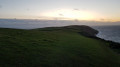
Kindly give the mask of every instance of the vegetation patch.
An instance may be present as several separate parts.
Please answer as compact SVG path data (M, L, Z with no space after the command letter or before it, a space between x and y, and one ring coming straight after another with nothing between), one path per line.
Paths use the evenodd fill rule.
M79 26L73 25L75 26L56 27L43 28L37 29L27 30L13 29L9 29L1 28L0 31L0 67L120 67L120 56L112 50L109 47L110 43L109 42L94 38L93 36L94 36L99 32L87 26Z

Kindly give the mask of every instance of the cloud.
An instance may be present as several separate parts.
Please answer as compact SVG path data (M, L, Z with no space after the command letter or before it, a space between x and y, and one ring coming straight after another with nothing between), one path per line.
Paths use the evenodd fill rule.
M79 8L74 8L73 11L86 11L88 9L84 8L78 9Z
M106 19L101 18L100 20L104 21Z
M75 8L73 10L79 11L79 9Z
M0 8L2 8L2 5L0 5Z
M59 16L65 16L63 14L59 14Z
M28 8L25 10L30 11L30 9Z

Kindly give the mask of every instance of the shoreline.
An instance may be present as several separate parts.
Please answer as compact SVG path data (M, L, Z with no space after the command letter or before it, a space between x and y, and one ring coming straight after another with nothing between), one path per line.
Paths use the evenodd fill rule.
M99 32L98 30L98 33L93 36L89 36L85 34L81 34L84 36L95 39L103 41L108 43L110 48L113 49L120 49L120 43L119 42L115 42L110 40L106 40L102 38L96 36Z

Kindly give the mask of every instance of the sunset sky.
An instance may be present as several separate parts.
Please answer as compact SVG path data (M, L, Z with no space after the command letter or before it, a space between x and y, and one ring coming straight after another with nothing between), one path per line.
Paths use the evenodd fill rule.
M0 18L9 18L26 19L45 19L52 20L50 19L55 20L53 19L62 20L86 20L90 21L88 20L97 21L120 21L120 0L0 0Z

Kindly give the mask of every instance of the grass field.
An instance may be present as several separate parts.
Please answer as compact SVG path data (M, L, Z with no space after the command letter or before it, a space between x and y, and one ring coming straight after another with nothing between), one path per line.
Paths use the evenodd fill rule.
M27 30L1 28L0 31L0 67L120 67L120 56L108 47L109 44L105 42L98 40L86 37L76 32L82 32L81 30L75 29L71 29L65 28L59 27L61 28L46 28Z

